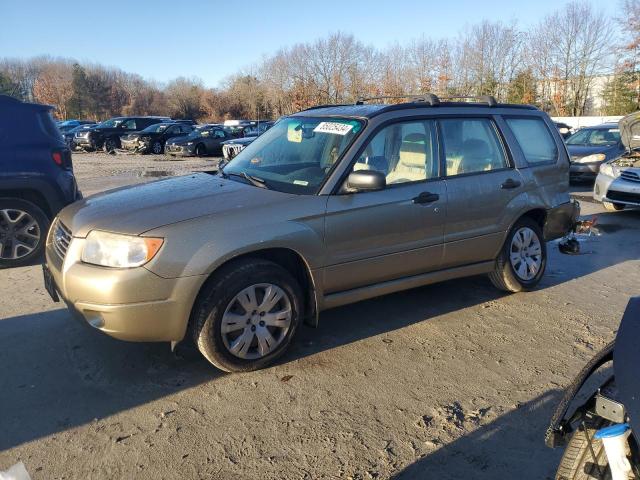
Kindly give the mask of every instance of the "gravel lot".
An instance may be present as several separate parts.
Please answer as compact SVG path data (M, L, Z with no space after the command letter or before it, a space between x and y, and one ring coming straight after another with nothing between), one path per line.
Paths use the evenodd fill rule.
M599 214L602 235L585 239L581 256L563 256L552 243L547 274L537 292L508 295L497 292L484 277L453 281L379 298L322 313L319 329L304 328L289 354L275 367L247 374L223 375L198 356L176 357L165 344L133 344L116 341L73 321L62 306L52 303L43 288L39 266L0 271L0 365L0 471L22 460L33 479L110 478L312 479L327 478L552 479L561 452L544 448L543 435L561 390L595 352L612 339L629 296L638 294L640 258L640 212L603 213L597 204L583 202L583 214ZM153 179L157 176L214 168L217 159L174 161L132 155L74 154L75 168L84 194ZM576 193L587 199L588 187Z

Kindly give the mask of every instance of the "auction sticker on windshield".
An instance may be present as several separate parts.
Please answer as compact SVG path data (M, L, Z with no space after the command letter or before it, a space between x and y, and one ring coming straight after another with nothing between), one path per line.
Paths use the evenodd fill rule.
M341 135L345 135L351 131L354 125L349 124L333 122L320 122L313 132L320 133L327 133Z

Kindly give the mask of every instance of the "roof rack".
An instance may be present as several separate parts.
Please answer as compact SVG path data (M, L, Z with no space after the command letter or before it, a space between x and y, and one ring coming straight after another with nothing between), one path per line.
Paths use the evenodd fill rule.
M432 106L436 106L440 104L440 100L435 94L429 93L424 94L414 95L385 96L369 97L365 98L361 97L356 101L355 105L362 105L366 102L377 100L397 99L404 98L411 99L417 102L427 103Z
M498 105L498 103L494 97L489 95L475 96L457 96L453 96L443 97L442 100L478 100L478 103L484 103L491 107L494 107Z

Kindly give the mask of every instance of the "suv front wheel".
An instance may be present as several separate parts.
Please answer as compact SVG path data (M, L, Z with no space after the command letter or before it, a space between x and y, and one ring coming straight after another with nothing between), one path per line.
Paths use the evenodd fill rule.
M0 268L6 268L19 266L27 264L42 254L50 222L44 212L33 203L20 199L0 198Z
M511 229L496 261L495 270L489 274L489 278L498 289L510 292L530 291L539 283L545 271L547 259L547 253L542 231L538 223L527 217L522 217Z
M240 372L261 369L271 364L285 352L296 333L302 306L300 286L287 270L272 262L259 259L245 259L233 263L223 268L204 289L194 310L192 320L194 339L200 351L213 365L227 372Z

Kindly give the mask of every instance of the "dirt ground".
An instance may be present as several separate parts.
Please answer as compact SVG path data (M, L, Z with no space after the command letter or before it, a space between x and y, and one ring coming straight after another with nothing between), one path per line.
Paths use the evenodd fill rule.
M78 324L44 292L39 265L0 272L0 471L22 460L33 479L145 478L274 479L552 479L561 452L546 449L542 438L561 391L589 358L613 338L628 298L637 294L640 281L640 211L603 213L598 205L584 201L584 214L599 214L602 235L585 239L581 256L564 256L552 242L547 273L535 292L509 295L496 291L484 277L453 281L391 295L322 313L319 329L303 328L293 348L277 366L248 374L223 375L198 356L176 357L167 345L123 343ZM216 160L156 161L149 156L74 155L75 169L85 194L166 175L214 167ZM577 195L588 200L588 187L578 189Z

